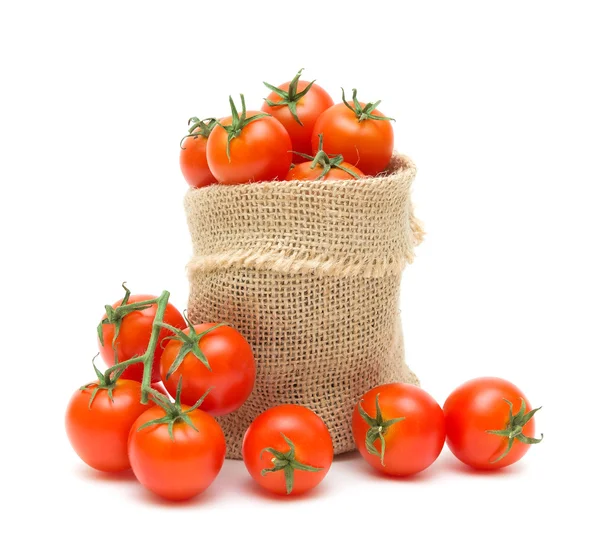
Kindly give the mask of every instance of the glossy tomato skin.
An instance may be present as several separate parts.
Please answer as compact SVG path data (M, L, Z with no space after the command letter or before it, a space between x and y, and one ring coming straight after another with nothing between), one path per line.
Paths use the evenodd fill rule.
M391 383L376 387L367 392L361 400L364 410L373 418L376 413L375 397L379 394L380 407L384 419L406 418L390 426L384 436L386 443L383 466L379 456L369 453L366 448L365 441L369 426L359 413L358 403L353 412L352 421L353 436L360 455L374 468L386 474L397 476L409 476L425 470L437 459L443 447L445 439L444 415L440 406L429 394L420 388L411 384L399 383ZM381 451L381 442L377 439L374 444L377 450Z
M314 127L311 140L313 154L317 153L319 146L319 134L323 134L323 149L330 156L341 154L345 161L359 168L365 175L374 176L385 170L389 164L393 153L394 137L392 125L389 120L377 120L367 119L360 122L354 112L342 103L333 106L326 110L317 120ZM373 114L380 116L385 116L379 111L374 109ZM364 103L359 104L364 107Z
M482 377L468 381L460 386L450 394L444 405L448 446L453 454L464 463L474 468L488 470L502 468L512 464L521 459L531 446L515 440L513 446L508 455L496 462L491 462L501 455L507 444L507 439L493 434L486 433L486 430L503 430L509 419L509 405L503 400L508 399L513 405L513 414L517 413L521 404L521 397L525 400L527 412L531 410L531 405L522 392L511 382L495 377ZM523 428L523 434L528 437L535 437L535 418L531 418Z
M154 425L138 430L145 423L165 416L165 411L159 407L153 407L138 418L133 425L129 434L128 447L131 466L135 475L142 485L163 498L176 501L189 499L201 493L209 487L220 471L224 462L226 451L226 445L223 432L216 420L203 411L195 410L187 414L198 431L182 421L176 422L173 427L174 441L170 437L167 424Z
M303 162L296 165L287 173L286 180L290 181L299 180L317 180L323 171L323 168L316 166L315 168L311 168L312 162ZM351 180L356 179L350 174L338 168L332 168L322 179L321 181L335 180ZM357 176L364 177L364 174L356 167L346 162L342 162L341 165L357 174Z
M216 126L212 131L208 139L207 148L207 156L209 168L220 184L237 184L264 181L276 179L283 180L291 165L292 153L292 146L290 137L283 125L275 117L269 116L253 121L242 129L240 135L230 141L230 160L227 156L227 149L228 133L220 126ZM223 125L229 125L232 121L231 117L226 117L219 122ZM247 118L256 115L259 111L247 111Z
M237 410L246 400L254 387L256 371L254 358L251 347L242 335L231 326L222 326L208 333L200 339L199 347L206 357L211 368L211 372L192 353L188 353L182 363L167 380L167 374L181 347L181 342L172 340L166 346L161 359L161 375L164 385L171 395L175 395L180 378L182 377L181 402L192 406L210 389L199 408L215 416L221 416ZM200 333L217 324L215 322L195 325L196 332ZM189 335L189 328L183 331Z
M150 307L140 311L134 311L125 316L122 321L120 331L116 343L119 362L127 360L135 356L142 356L146 351L151 336L152 326L157 309L156 303ZM114 334L114 325L106 324L102 326L104 345L97 341L102 358L107 365L111 366L115 364L112 346L112 341ZM159 382L161 378L159 366L163 349L161 345L163 338L172 334L168 329L161 329L152 367L152 382ZM168 304L162 321L180 329L184 329L187 325L182 315L172 304ZM131 364L120 378L135 380L141 383L143 375L143 362ZM135 303L156 298L156 296L141 294L139 295L131 295L127 303ZM113 309L120 305L121 301L113 303ZM103 319L107 318L105 313Z
M255 481L266 490L279 495L287 495L284 473L282 470L261 476L262 469L273 467L272 456L269 452L260 453L268 446L282 452L289 451L290 447L281 435L282 433L295 444L295 459L304 464L322 469L316 472L295 470L292 495L300 495L316 487L324 478L329 470L333 460L333 444L328 429L320 417L307 408L299 405L286 404L271 408L259 415L248 428L243 439L242 452L244 462L248 471Z
M180 159L179 157L180 167L184 178L190 187L198 188L210 185L216 183L216 179L209 169L206 154L207 138L201 135L191 135L184 139L180 152Z
M127 444L130 428L139 416L153 406L151 402L145 405L141 404L141 384L131 380L121 379L116 382L112 402L107 390L103 389L98 390L90 408L90 398L97 384L93 384L83 390L77 390L73 395L66 410L65 425L68 438L73 448L82 460L91 467L104 472L119 472L130 468L127 450Z
M292 146L294 151L307 154L311 154L311 140L313 129L318 118L322 113L334 104L333 99L324 89L314 82L307 94L297 101L296 108L298 119L302 122L302 126L296 121L287 105L277 106L271 106L265 101L261 110L278 119L286 129L291 139ZM298 80L297 93L301 93L309 85L308 81ZM266 98L274 102L281 102L281 97L272 91ZM298 155L293 155L293 163L304 162L304 158ZM287 92L289 89L290 83L289 81L277 87Z

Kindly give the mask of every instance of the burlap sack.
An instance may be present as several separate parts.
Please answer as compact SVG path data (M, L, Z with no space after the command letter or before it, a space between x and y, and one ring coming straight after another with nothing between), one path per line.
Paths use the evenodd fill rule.
M243 434L254 418L266 409L285 402L304 405L316 412L328 425L336 454L354 449L350 414L362 394L376 385L396 381L419 383L404 361L404 347L399 311L399 294L402 269L413 259L413 248L422 239L422 230L413 215L410 192L416 169L409 157L395 155L386 176L352 181L276 181L234 186L217 185L187 192L184 206L193 243L193 257L187 268L190 280L189 315L193 322L227 322L239 330L252 345L257 365L257 378L251 397L239 410L219 419L227 439L228 457L240 458Z

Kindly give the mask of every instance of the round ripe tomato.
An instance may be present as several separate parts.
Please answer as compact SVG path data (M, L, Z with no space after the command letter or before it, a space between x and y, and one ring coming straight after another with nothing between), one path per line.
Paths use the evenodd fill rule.
M221 184L236 184L279 179L284 179L291 165L292 153L292 145L289 135L283 125L276 119L268 114L257 111L246 111L245 101L242 94L242 114L238 113L231 99L232 116L222 119L209 136L207 146L207 159L210 170Z
M139 416L154 405L151 403L144 405L140 403L141 395L141 384L132 380L120 379L113 384L112 399L107 388L98 389L98 383L93 383L74 393L67 407L65 424L68 438L74 450L84 462L95 469L107 472L116 472L130 469L130 464L127 451L127 444L130 428ZM91 397L96 390L96 396Z
M302 68L292 81L286 82L277 88L265 82L266 86L273 91L267 96L261 110L271 115L281 122L290 135L293 151L307 154L311 154L311 137L316 120L323 112L334 104L333 100L325 90L313 82L299 80ZM302 157L294 153L293 158L294 163L302 162Z
M431 465L439 455L444 445L445 431L443 411L438 404L427 392L411 384L399 383L383 384L372 389L365 394L354 409L352 420L352 431L357 448L365 460L377 470L395 476L406 476L418 473Z
M202 121L194 117L187 123L193 123L189 130L189 134L183 139L180 145L180 167L185 180L192 187L198 188L206 186L216 182L216 179L209 169L206 154L206 149L208 137L216 124L216 119L206 119Z
M342 155L345 161L357 167L366 175L374 176L385 170L389 164L393 153L394 135L390 120L375 108L380 102L365 104L356 100L356 90L353 90L353 105L345 101L329 108L316 120L312 136L312 149L315 153L318 149L319 134L323 134L323 148L330 155Z
M289 172L285 179L289 181L298 180L318 180L320 179L324 181L331 180L351 180L356 179L354 176L342 168L353 171L358 177L364 177L364 174L354 166L345 162L340 163L340 167L333 167L326 175L322 177L323 169L319 167L312 168L312 162L304 162L296 165Z
M152 326L157 310L157 305L153 304L149 308L130 312L120 319L120 329L116 340L117 360L121 362L136 356L141 356L146 352L152 332ZM101 326L103 341L98 340L99 350L103 360L107 365L111 366L115 364L114 351L112 345L115 329L115 324L105 322L108 314L104 314ZM161 329L154 357L152 371L152 382L160 382L160 360L163 350L161 343L164 337L172 334L166 329ZM182 315L170 302L165 309L163 321L177 328L185 328L186 323ZM120 378L135 380L141 383L143 375L143 362L129 365ZM156 298L152 295L130 295L124 304L132 304ZM112 309L118 313L118 307L123 305L123 301L113 303Z
M280 495L298 495L304 493L318 485L329 471L333 458L333 444L325 423L311 410L299 405L280 405L265 411L252 422L245 434L242 447L243 460L250 474L258 484L267 490Z
M514 463L521 459L529 449L530 445L542 441L534 438L535 430L535 421L533 416L538 409L532 410L529 402L522 392L513 384L503 379L492 377L483 377L468 381L452 392L444 404L448 446L454 455L464 463L477 469L498 469Z
M241 334L230 326L205 323L180 331L166 346L162 354L160 371L163 382L170 394L174 395L181 379L182 383L181 399L184 404L193 405L210 389L210 391L200 406L201 409L215 416L221 416L237 410L247 399L253 388L256 374L255 363L251 347ZM169 371L176 365L175 369L169 376ZM199 356L205 359L205 364Z
M147 411L138 418L131 428L128 444L129 456L133 472L142 485L162 497L171 500L183 500L191 498L206 490L214 480L221 469L225 459L226 447L224 435L218 423L208 414L199 410L180 410L174 413L157 406ZM148 423L164 418L166 423L157 423L143 427ZM188 417L184 422L183 416Z
M343 157L340 155L331 159L325 152L322 147L322 135L319 136L319 148L314 157L302 153L302 157L308 159L310 162L303 162L293 167L288 173L285 179L289 181L298 180L344 180L357 179L365 176L362 172L354 166L343 161Z

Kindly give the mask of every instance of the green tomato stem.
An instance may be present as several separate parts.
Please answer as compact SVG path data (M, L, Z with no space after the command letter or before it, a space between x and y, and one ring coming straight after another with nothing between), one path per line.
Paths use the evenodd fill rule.
M153 322L151 334L147 348L143 355L133 357L121 362L116 362L98 379L102 385L113 387L115 383L124 372L128 366L137 363L143 362L143 375L142 382L141 403L146 404L148 400L148 394L152 392L151 383L152 367L159 335L170 294L168 291L163 291L160 297L131 304L126 303L130 291L126 290L127 294L121 305L114 310L110 307L109 316L105 321L115 324L119 323L124 316L132 312L148 308L156 303L157 309ZM102 343L101 332L103 321L97 329ZM113 346L116 360L116 352L115 341Z
M142 388L141 403L145 405L148 401L148 391L151 386L151 378L152 366L159 335L161 328L159 323L162 323L165 311L168 304L170 293L164 290L157 300L157 311L153 322L152 331L148 346L144 355L144 367L142 383Z

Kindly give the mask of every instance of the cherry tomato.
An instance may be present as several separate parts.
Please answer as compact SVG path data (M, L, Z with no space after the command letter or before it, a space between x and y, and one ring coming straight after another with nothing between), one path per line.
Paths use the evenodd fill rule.
M182 379L181 401L192 406L207 390L211 390L201 404L201 409L215 416L225 415L239 408L247 399L253 388L256 374L255 363L251 347L241 334L232 327L213 323L205 323L188 328L175 334L175 338L170 341L165 348L161 358L161 376L166 389L173 395ZM174 366L175 370L169 375Z
M340 168L337 167L332 168L325 176L322 176L323 170L319 167L311 168L312 162L305 162L296 165L288 173L285 179L289 181L298 180L318 180L320 179L324 181L331 180L352 180L356 178L341 168L345 168L354 172L360 177L364 177L364 174L354 166L348 163L344 162L340 164Z
M379 102L365 104L356 100L356 90L353 90L353 104L348 103L343 96L343 102L335 105L326 110L317 120L314 127L312 137L312 149L314 153L318 150L319 134L323 134L323 148L330 155L342 155L345 161L357 167L366 175L374 176L385 170L389 164L393 153L394 139L393 130L389 119L375 108Z
M365 176L360 170L351 164L344 162L342 156L331 158L325 153L322 147L322 134L318 137L320 141L318 150L314 157L302 154L302 157L308 159L308 162L303 162L294 166L288 173L285 179L289 181L298 180L344 180L357 179Z
M171 500L184 500L194 497L208 488L220 471L225 460L226 446L224 435L219 425L213 417L198 409L182 409L176 401L167 411L160 406L153 407L140 416L131 427L128 444L129 456L133 471L140 483L161 497ZM155 423L161 419L162 423Z
M132 380L120 379L114 383L111 393L107 388L100 388L98 382L90 384L74 393L67 407L65 425L68 438L74 450L85 463L98 470L108 472L116 472L130 469L130 464L127 451L127 444L130 428L139 416L155 404L141 404L141 384Z
M157 305L153 304L147 308L130 312L114 322L121 324L116 343L118 363L135 357L144 355L148 346L152 330L152 326L157 310ZM115 364L114 352L112 345L115 329L115 323L108 323L106 312L101 326L103 341L98 340L99 349L103 360L107 365L111 366ZM153 361L152 374L152 382L160 382L160 360L163 350L161 343L164 337L172 334L166 329L161 329ZM186 327L186 323L182 315L170 302L165 309L163 321L177 328L182 329ZM133 304L157 298L153 295L130 295L127 289L126 299L114 303L112 307L118 317L120 305ZM129 365L120 378L136 380L141 383L143 375L143 362Z
M311 137L316 120L323 112L334 104L333 100L325 90L313 82L299 80L302 68L292 80L277 87L264 83L272 92L267 96L261 110L271 115L280 121L290 135L293 151L307 154L311 154ZM294 154L293 159L294 163L302 162L302 156Z
M369 464L379 471L396 476L406 476L415 474L429 467L439 455L444 445L445 431L443 411L438 404L427 392L412 384L393 383L382 385L372 389L365 394L354 409L352 420L353 437L360 453Z
M207 159L210 170L221 184L236 184L279 179L284 179L291 165L292 153L292 146L290 138L284 126L274 117L258 111L246 111L245 101L242 94L242 114L238 113L230 96L232 116L222 119L209 136L207 146Z
M180 145L180 167L185 180L191 187L198 188L206 186L216 182L216 179L209 169L206 154L207 141L209 136L217 121L213 119L200 120L194 117L188 122L192 124L189 130L189 134L183 139Z
M448 446L454 455L465 464L477 469L496 469L505 467L514 463L521 459L529 449L531 444L539 443L541 439L534 438L535 430L535 421L533 416L538 409L533 409L522 391L513 384L501 378L483 377L468 381L452 392L444 404Z
M243 460L250 474L257 483L270 492L281 495L298 495L304 493L318 485L326 475L333 461L333 444L329 433L323 421L313 411L298 405L280 405L267 410L254 419L245 434L242 447Z

